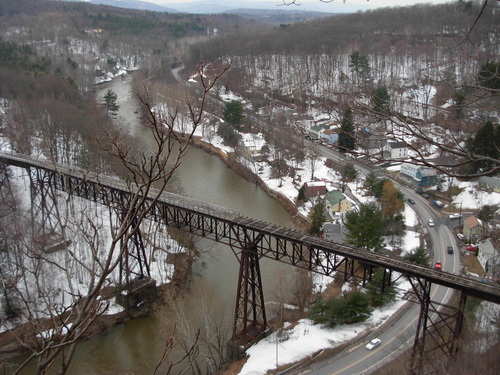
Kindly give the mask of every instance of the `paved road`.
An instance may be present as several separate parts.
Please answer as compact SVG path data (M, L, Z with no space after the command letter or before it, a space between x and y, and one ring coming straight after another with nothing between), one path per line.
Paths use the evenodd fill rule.
M420 305L408 302L403 311L389 327L385 327L381 330L368 335L365 340L326 360L309 366L305 369L298 369L286 372L287 374L336 375L369 374L412 347L415 334ZM434 262L440 260L445 272L460 273L460 259L455 237L446 224L448 219L436 215L429 202L409 188L398 186L405 196L414 199L415 203L412 207L422 222L430 240L429 247L433 251ZM324 156L340 162L352 162L360 172L365 175L374 170L352 159L323 146L319 148ZM452 291L448 288L440 287L435 284L431 290L431 297L433 301L446 303L451 296ZM380 346L371 351L365 349L365 344L374 337L378 337L383 341ZM447 254L446 249L448 245L454 246L455 251L453 255ZM426 225L428 219L434 219L435 227L430 227ZM383 174L379 170L378 175Z
M324 361L311 365L306 369L287 370L286 374L336 375L369 374L412 347L420 306L409 301L404 310L394 321L392 325L377 333L382 342L380 346L371 351L365 348L366 343L375 337L375 333L368 335L367 339ZM460 273L459 253L455 238L449 228L444 224L448 218L437 217L429 202L413 191L403 186L398 186L405 196L414 199L415 203L413 208L424 225L428 219L433 219L437 226L431 228L424 226L429 235L430 242L429 247L434 252L434 261L441 260L444 272ZM371 171L379 175L385 174L375 167L369 167L357 161L348 155L341 154L320 144L318 148L322 155L326 157L341 163L353 163L362 175L368 175ZM431 291L431 297L433 301L446 303L451 294L451 289L434 285ZM453 245L456 250L453 255L446 254L447 245ZM255 116L250 116L250 120L263 127L262 120L258 121ZM219 100L213 97L209 99L220 105L224 104ZM174 70L174 76L180 81L178 70ZM306 145L311 142L306 141Z

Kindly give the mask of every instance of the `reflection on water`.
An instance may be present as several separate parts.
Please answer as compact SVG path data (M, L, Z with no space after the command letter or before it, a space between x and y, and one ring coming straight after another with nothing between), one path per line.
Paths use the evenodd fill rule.
M169 191L236 210L245 215L283 226L290 226L290 216L282 206L255 185L247 181L225 166L219 159L196 148L191 148L187 155L183 158L181 166L174 176ZM105 375L110 374L137 374L152 373L164 350L165 342L159 335L161 328L155 317L146 317L133 320L113 328L109 333L83 342L79 345L76 356L71 366L69 374ZM217 295L211 297L214 303L225 308L231 321L235 302L239 264L234 254L228 247L206 239L198 239L195 244L201 255L193 266L192 290L200 289L202 286L215 291ZM148 131L140 124L137 113L138 107L134 97L129 94L129 78L116 80L99 88L97 95L101 98L109 88L118 94L119 118L138 139L147 146L152 144ZM275 275L279 272L286 272L287 266L281 263L263 259L261 267L266 302L273 298ZM31 368L25 374L34 373ZM268 310L268 318L273 315Z

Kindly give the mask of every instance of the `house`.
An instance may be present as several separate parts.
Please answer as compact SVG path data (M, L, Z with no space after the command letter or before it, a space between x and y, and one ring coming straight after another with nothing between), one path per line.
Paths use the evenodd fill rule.
M380 154L383 150L383 145L386 139L381 134L377 134L372 132L368 129L364 129L364 130L357 132L356 136L358 141L358 146L364 149L366 153L371 155Z
M386 142L383 148L383 154L385 159L395 160L399 160L406 159L408 156L408 151L409 147L407 143L402 141L400 142Z
M304 183L304 196L307 198L311 198L313 197L325 195L327 193L326 184L325 182L321 181L310 181L312 182L308 182Z
M486 273L492 276L500 276L500 252L494 245L492 241L488 238L478 244L478 248L479 248L477 257L479 262L482 266Z
M437 173L434 169L430 168L421 168L417 173L417 180L418 182L417 187L420 188L428 188L432 186L436 186L438 182L438 178Z
M322 133L321 131L320 139L330 145L334 144L338 139L339 136L337 132L333 129L329 128L330 129L325 129Z
M242 138L239 140L238 147L243 157L247 159L252 160L262 156L262 151L261 153L262 148L266 143L264 137L261 133L255 134L244 133L240 133Z
M500 179L487 176L481 176L478 180L478 184L480 188L490 192L493 192L500 193Z
M330 128L326 125L315 125L310 127L309 135L311 138L312 139L321 139L321 138L323 131L328 129Z
M413 164L409 163L402 163L400 167L400 176L407 181L416 189L420 188L421 189L426 188L437 185L438 179L437 173L434 169Z
M330 222L326 222L323 226L322 231L322 238L332 241L338 240L342 233L342 227L340 223L339 222L335 223Z
M348 211L352 209L353 205L342 192L333 190L325 194L325 204L326 208L333 217L335 213L343 213Z
M470 216L464 220L463 228L462 232L466 237L468 239L477 239L483 235L483 224L481 220L474 216Z

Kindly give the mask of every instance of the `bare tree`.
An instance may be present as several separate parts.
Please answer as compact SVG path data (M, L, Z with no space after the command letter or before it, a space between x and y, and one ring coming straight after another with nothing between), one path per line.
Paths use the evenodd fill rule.
M33 325L30 340L18 335L18 340L25 343L30 352L29 356L13 373L20 373L31 361L36 361L36 374L43 374L55 369L62 374L66 372L73 357L78 343L95 320L109 307L102 297L103 290L113 284L113 276L130 241L147 222L147 216L152 206L166 189L173 175L190 146L189 141L202 121L207 94L227 67L209 82L204 78L203 65L199 72L201 79L201 100L195 104L191 101L187 101L188 116L191 121L191 126L187 134L178 134L177 123L179 113L177 109L159 114L154 111L148 97L138 96L147 115L146 120L156 146L146 153L135 152L133 145L118 133L108 132L107 137L101 138L99 142L103 150L122 164L127 176L125 183L129 191L128 206L119 208L119 214L115 211L116 207L85 209L79 215L75 215L79 207L69 203L71 197L62 195L62 202L67 202L50 214L56 217L64 244L73 236L67 230L80 230L78 247L86 247L86 256L81 258L82 253L66 246L62 261L49 253L50 244L47 238L27 235L22 223L12 230L12 241L8 252L11 262L1 263L10 265L7 273L2 270L2 283L15 279L19 281L9 290L13 291L22 316ZM61 291L49 289L55 284L46 281L58 273L65 273L68 289ZM87 286L85 291L78 290L73 283L74 275L82 277ZM42 223L32 223L36 226Z

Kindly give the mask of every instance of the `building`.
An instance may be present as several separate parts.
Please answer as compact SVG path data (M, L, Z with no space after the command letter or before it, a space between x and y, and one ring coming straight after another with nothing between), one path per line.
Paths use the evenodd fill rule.
M478 184L480 188L485 190L489 192L493 192L500 193L500 179L487 176L481 176L478 180Z
M337 213L343 213L348 211L352 209L353 205L342 192L334 190L326 193L325 198L325 204L326 208L332 217Z
M239 141L238 146L239 150L244 157L250 160L254 160L262 156L262 148L266 143L264 137L261 133L255 134L244 133L240 133L242 138Z
M405 142L386 142L383 148L383 154L385 159L396 160L403 160L407 158L408 156L408 151L409 147L407 143Z
M332 241L337 241L341 238L342 234L342 225L339 223L326 222L323 226L322 231L322 238Z
M324 195L327 193L326 184L325 182L321 181L310 181L312 182L308 182L304 183L304 196L309 199L310 198Z
M335 144L333 143L337 142L339 136L337 132L334 129L330 128L329 129L325 129L322 133L321 132L320 139L330 145Z
M367 154L374 155L378 154L379 156L383 151L383 147L385 140L384 136L380 134L372 133L369 129L365 129L356 133L356 137L358 142L358 146L364 149Z
M478 244L478 260L481 265L487 274L491 276L500 277L500 252L494 245L492 241L488 238Z
M438 185L438 177L437 173L434 169L413 164L409 163L402 163L400 167L400 176L407 181L416 189L423 189Z
M471 240L475 240L480 238L483 234L483 230L484 230L482 221L480 220L475 216L470 216L464 220L463 228L462 232L466 237L467 239Z

